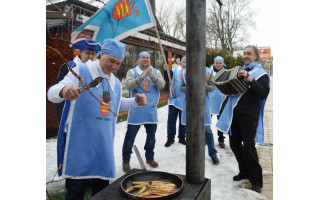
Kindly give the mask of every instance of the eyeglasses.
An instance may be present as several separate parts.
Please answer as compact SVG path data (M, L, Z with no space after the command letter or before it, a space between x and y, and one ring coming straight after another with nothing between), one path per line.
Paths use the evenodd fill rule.
M96 55L96 53L92 51L86 50L83 51L88 55Z

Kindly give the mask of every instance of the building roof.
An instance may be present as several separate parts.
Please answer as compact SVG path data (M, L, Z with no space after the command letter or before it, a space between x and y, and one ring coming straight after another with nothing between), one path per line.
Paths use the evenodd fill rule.
M50 3L46 5L46 22L49 29L60 27L64 27L68 26L68 22L72 19L71 9L73 6L80 11L81 15L88 17L91 17L94 13L100 9L100 8L79 0L63 0L61 1L54 1L53 3L58 7L62 9L66 14L65 16L54 6ZM160 38L165 42L161 42L165 45L185 51L186 42L173 37L168 35L163 32L155 15L158 26L157 25L159 32ZM152 40L156 40L157 38L154 28L150 28L139 32L141 34L135 34L134 37L142 39L146 39L146 35L149 41ZM71 30L77 28L77 25L81 25L83 22L81 21L76 24L72 23L73 29L67 28L67 30ZM96 3L103 4L96 1L94 2Z

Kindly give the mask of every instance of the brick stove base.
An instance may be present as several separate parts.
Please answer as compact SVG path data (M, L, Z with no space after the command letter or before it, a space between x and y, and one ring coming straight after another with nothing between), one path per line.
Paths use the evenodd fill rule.
M192 184L187 182L186 179L186 175L174 174L180 177L183 181L184 186L180 194L172 199L173 200L210 200L211 198L211 180L209 179L205 179L204 183L198 184ZM135 173L141 172L141 170L139 169L133 169L115 181L107 187L101 191L91 198L89 199L92 200L128 200L128 199L122 192L121 187L120 185L123 179L132 174Z

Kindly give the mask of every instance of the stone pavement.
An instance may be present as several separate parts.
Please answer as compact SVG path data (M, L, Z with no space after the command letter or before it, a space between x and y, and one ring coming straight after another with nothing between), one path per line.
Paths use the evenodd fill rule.
M270 90L269 95L267 99L264 111L264 143L266 143L262 146L257 144L257 150L260 164L263 170L263 186L261 194L267 197L268 200L272 200L273 198L273 80L270 80Z

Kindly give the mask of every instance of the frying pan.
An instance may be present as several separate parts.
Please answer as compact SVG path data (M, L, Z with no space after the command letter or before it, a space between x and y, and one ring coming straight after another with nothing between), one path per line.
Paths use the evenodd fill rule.
M121 188L124 195L130 199L141 200L157 199L158 200L171 199L176 196L180 193L183 187L183 182L181 178L173 174L165 172L157 171L146 171L146 169L139 152L136 146L134 144L134 150L138 158L140 165L142 169L142 172L136 173L129 176L122 180L121 184ZM173 183L177 186L174 192L167 195L168 196L154 197L144 197L136 195L133 194L125 191L125 190L133 185L134 184L132 183L138 181L164 181Z

